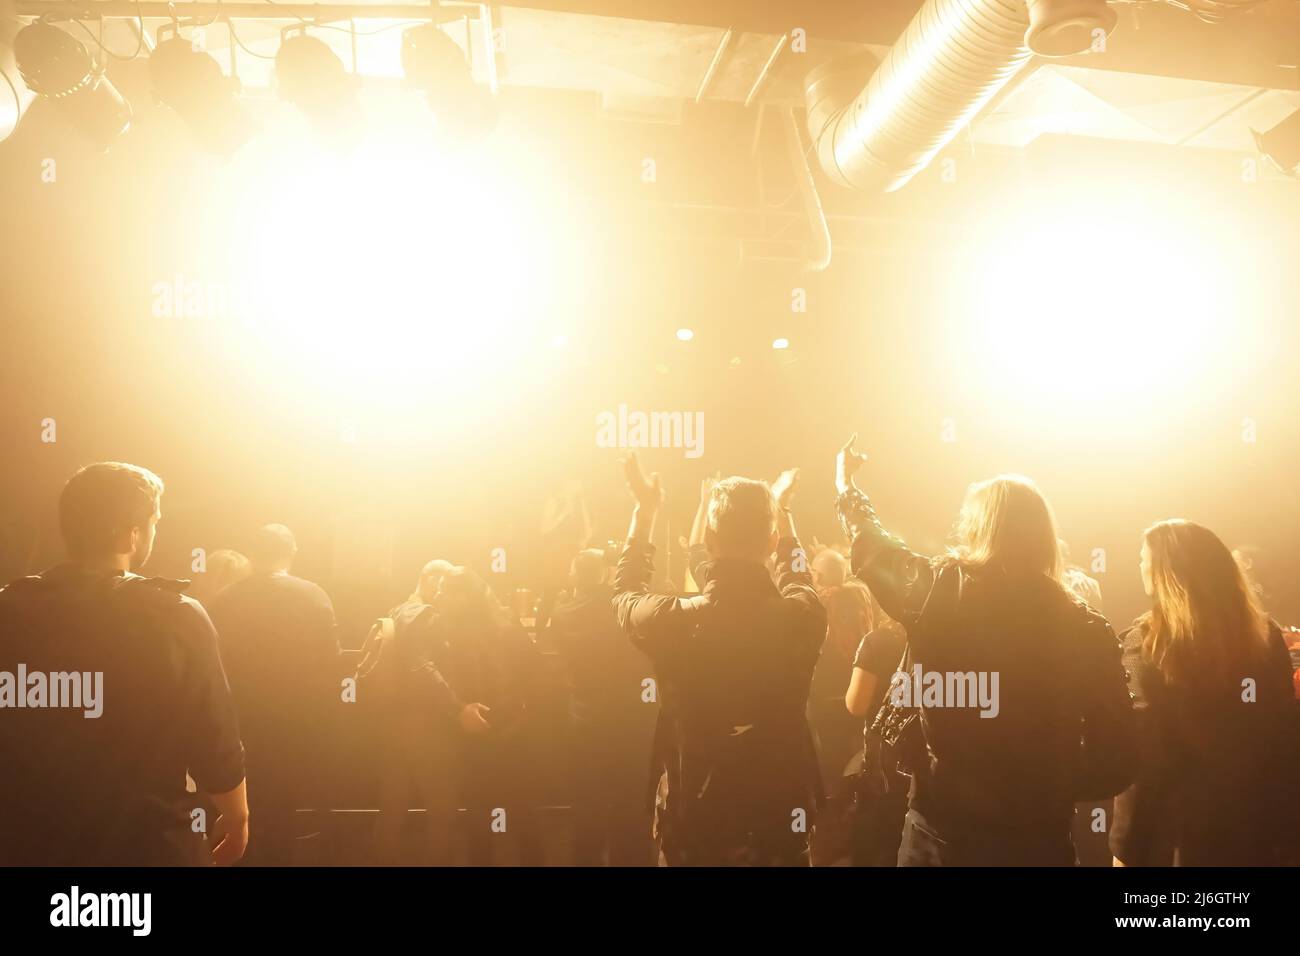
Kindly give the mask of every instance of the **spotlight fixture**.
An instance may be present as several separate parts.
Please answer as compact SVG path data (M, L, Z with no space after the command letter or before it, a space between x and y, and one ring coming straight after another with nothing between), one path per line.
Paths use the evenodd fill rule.
M51 103L59 114L100 150L106 150L130 125L132 114L130 106L105 75L85 46L78 39L46 22L38 20L19 31L13 41L15 61L23 80L31 91Z
M333 147L346 150L356 145L361 135L362 113L354 77L347 73L341 59L320 39L304 33L284 37L275 59L276 73L281 98L293 103L301 110L317 133Z
M176 36L158 44L149 61L152 88L156 99L176 112L187 124L205 150L228 156L236 151L255 133L255 125L238 100L239 84L237 78L225 76L216 60L209 54L194 47L190 40Z
M407 85L422 90L435 117L440 133L449 140L467 142L483 138L494 128L497 118L496 102L489 91L475 83L465 54L455 42L435 24L429 23L411 27L403 32L401 59Z
M19 25L7 16L8 0L0 0L0 142L4 141L17 127L34 96L26 87L19 76L13 57L12 38Z
M777 338L772 343L772 348L775 350L784 350L789 348L789 340L785 338Z
M681 328L676 331L677 339L684 342L691 341L694 336L693 330L686 328Z
M1264 133L1252 130L1258 150L1283 172L1292 175L1300 174L1300 110L1298 110Z

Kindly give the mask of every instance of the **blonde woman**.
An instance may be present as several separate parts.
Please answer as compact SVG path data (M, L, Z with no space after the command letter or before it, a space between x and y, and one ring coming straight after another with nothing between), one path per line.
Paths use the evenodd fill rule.
M1070 831L1076 801L1112 797L1131 781L1133 717L1115 635L1103 617L1072 596L1062 584L1062 564L1053 510L1029 479L1006 475L970 485L955 526L953 548L934 559L914 553L881 526L870 501L853 480L865 458L854 451L855 435L836 458L837 508L845 532L852 538L851 565L887 614L906 628L911 664L890 683L890 700L904 715L919 711L924 747L899 746L900 752L918 752L898 862L907 866L996 865L1071 865L1076 861Z
M1110 842L1116 865L1259 865L1285 862L1286 844L1295 840L1286 810L1296 794L1296 720L1288 654L1278 626L1269 620L1232 553L1211 530L1186 520L1166 520L1145 531L1139 560L1143 582L1153 606L1123 634L1125 661L1137 710L1142 761L1134 785L1117 799Z

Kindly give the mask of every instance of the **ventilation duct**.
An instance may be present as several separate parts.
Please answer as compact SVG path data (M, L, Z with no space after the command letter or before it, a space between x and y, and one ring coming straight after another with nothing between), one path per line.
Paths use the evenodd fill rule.
M927 0L886 57L872 73L870 61L859 57L826 63L808 76L805 85L809 127L823 169L837 183L864 190L891 191L903 186L933 158L1034 55L1061 56L1084 52L1114 27L1117 17L1104 0L941 0Z

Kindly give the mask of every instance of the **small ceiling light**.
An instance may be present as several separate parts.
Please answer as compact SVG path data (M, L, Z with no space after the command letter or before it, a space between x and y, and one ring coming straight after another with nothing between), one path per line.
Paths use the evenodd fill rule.
M440 133L450 140L468 142L483 138L494 128L497 120L497 104L489 91L475 82L465 54L457 44L435 24L427 23L409 28L402 33L401 60L407 85L422 91L435 117Z
M775 350L783 350L789 348L789 340L785 338L777 338L772 343L772 348Z
M694 336L693 330L686 328L681 328L676 331L677 339L684 342L691 341Z
M357 144L360 137L363 117L354 77L347 73L342 61L326 43L311 35L301 33L284 37L274 60L280 96L298 107L319 135L333 147L346 151Z
M59 114L101 150L106 150L130 125L132 114L130 106L107 78L83 43L66 32L43 21L37 21L18 31L13 40L15 60L23 80L31 91L51 102Z
M189 39L175 36L158 44L149 61L152 86L156 99L176 112L187 124L205 149L218 154L229 155L237 151L255 132L255 125L237 98L239 88L238 79L225 76L216 60L209 54L195 48Z

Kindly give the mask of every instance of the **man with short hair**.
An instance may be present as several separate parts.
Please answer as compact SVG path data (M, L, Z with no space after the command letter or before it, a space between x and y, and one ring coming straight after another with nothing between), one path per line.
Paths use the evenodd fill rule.
M422 568L415 588L412 594L405 603L418 603L424 605L433 605L442 579L456 567L451 562L441 559L433 559L426 563Z
M314 583L289 574L298 551L293 533L281 523L258 528L247 551L253 570L248 577L223 591L213 602L212 616L217 625L247 747L252 790L254 841L250 864L285 865L291 862L295 811L302 808L320 782L325 744L324 724L341 676L333 605L324 590Z
M181 593L188 583L134 574L150 557L161 512L162 481L146 469L116 461L82 467L66 484L59 500L60 526L69 560L40 575L20 578L0 591L0 760L5 778L0 790L0 865L64 865L87 866L232 864L242 857L249 838L243 748L213 626L201 604ZM66 683L79 677L83 698L75 708L35 692L42 681ZM209 819L201 797L186 790L186 772L217 807L217 819ZM27 687L11 686L14 694L3 693L3 677L23 668Z
M614 605L625 634L654 662L661 708L653 759L658 777L655 831L664 865L807 865L810 830L821 791L816 756L805 715L811 678L826 631L827 619L808 572L806 556L795 535L789 504L796 473L786 472L775 490L763 482L734 476L716 483L711 492L704 540L712 561L702 594L689 598L647 593L655 553L649 537L663 496L659 476L647 480L633 452L624 462L625 476L636 502L628 538L616 575ZM774 551L778 562L775 584L765 564Z

